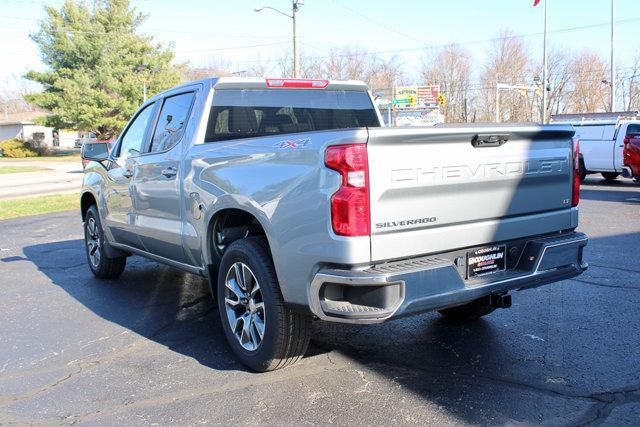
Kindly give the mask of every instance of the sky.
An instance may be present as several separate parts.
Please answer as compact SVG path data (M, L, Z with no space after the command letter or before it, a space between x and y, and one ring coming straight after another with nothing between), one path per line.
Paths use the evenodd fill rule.
M544 1L549 3L549 44L554 47L574 51L593 49L608 59L610 54L610 20L611 0L544 0L534 9L532 0L406 0L402 1L378 0L305 0L298 16L298 32L301 50L305 55L324 56L331 47L353 46L365 49L383 58L397 55L408 75L417 79L421 58L427 48L458 42L471 52L474 62L482 66L484 53L500 30L509 29L522 37L535 57L542 59ZM290 13L291 0L132 0L132 6L149 17L139 30L162 43L173 43L177 61L205 67L222 56L236 63L238 70L259 59L268 61L291 52L291 20L270 10L255 13L254 8L268 5ZM11 86L26 70L42 68L37 48L28 35L37 30L39 21L44 19L44 5L60 5L63 0L0 0L0 85ZM640 50L640 39L637 35L637 28L640 23L638 0L616 0L616 61L624 67Z

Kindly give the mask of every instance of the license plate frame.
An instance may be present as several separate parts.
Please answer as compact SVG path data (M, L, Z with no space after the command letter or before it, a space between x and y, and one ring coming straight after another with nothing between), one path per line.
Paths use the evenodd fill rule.
M472 278L490 275L506 270L506 245L491 245L467 251L467 278L471 279Z

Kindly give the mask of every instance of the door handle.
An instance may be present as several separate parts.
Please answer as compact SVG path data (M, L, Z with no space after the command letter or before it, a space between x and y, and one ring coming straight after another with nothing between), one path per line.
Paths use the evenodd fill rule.
M173 177L177 175L177 169L173 167L169 167L163 170L162 170L161 174L168 178Z
M124 178L131 178L133 175L134 174L132 170L126 169L125 169L122 174Z

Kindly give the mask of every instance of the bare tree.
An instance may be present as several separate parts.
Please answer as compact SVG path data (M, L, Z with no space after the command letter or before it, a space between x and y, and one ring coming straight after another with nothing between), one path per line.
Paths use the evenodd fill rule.
M627 75L623 73L620 67L617 70L618 94L621 98L623 107L627 111L640 109L640 54L634 57L633 59Z
M187 66L183 68L181 75L181 81L186 82L202 79L208 77L216 77L229 76L234 74L234 64L226 58L221 56L219 57L210 57L202 66L192 67Z
M556 48L550 48L548 55L547 82L546 88L547 94L546 118L554 114L568 113L569 103L569 96L571 92L572 72L572 55L564 49ZM532 70L530 74L534 76L534 80L538 88L535 95L536 97L535 103L539 106L538 111L538 119L542 118L542 92L544 89L541 78L542 63L538 62Z
M506 30L501 32L488 52L482 73L480 77L480 83L482 90L480 94L480 120L487 121L493 121L496 107L496 86L500 83L512 85L524 85L530 80L528 72L530 68L530 53L528 48L521 39L514 35L512 31ZM524 90L509 90L499 92L499 112L501 121L527 121L531 119L533 105L530 91Z
M467 122L474 115L470 114L472 105L471 90L472 69L471 64L471 57L468 51L455 43L430 53L423 60L421 72L423 81L428 84L438 84L446 97L446 104L441 108L447 122Z
M603 111L607 111L609 107L609 87L605 84L608 73L608 67L606 63L600 55L594 52L585 50L575 56L571 62L572 78L572 89L568 99L569 105L569 109L574 112L585 113Z
M16 75L10 75L3 79L2 83L0 85L0 114L6 114L31 111L38 109L25 100L25 96L27 93L36 92L39 88L37 84L24 79L20 76Z

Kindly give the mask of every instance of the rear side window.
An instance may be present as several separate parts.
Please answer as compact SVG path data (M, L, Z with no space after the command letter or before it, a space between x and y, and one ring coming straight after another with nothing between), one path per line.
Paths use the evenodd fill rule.
M149 152L156 152L168 150L178 143L184 133L195 94L191 92L165 98L156 126Z
M640 132L640 124L629 124L626 131L626 136L628 136L632 134L639 134Z
M240 90L215 90L206 133L205 142L303 132L364 127L378 127L380 124L373 105L366 92L323 90L252 89Z

